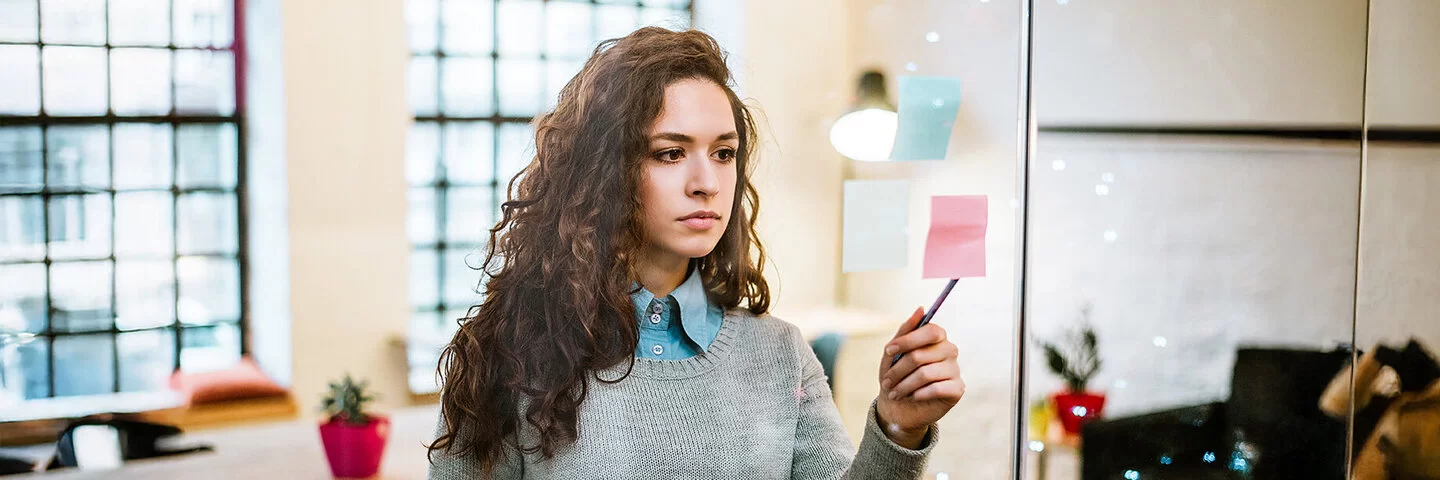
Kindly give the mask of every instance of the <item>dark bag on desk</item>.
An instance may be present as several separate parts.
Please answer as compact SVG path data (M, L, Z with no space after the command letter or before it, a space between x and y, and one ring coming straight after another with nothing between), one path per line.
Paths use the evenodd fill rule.
M61 433L56 454L50 465L49 469L73 467L92 462L85 457L92 455L114 455L117 451L120 458L95 458L94 461L106 461L119 462L214 450L208 446L198 446L175 449L168 449L161 446L162 440L177 436L183 431L174 426L131 420L111 419L109 420L81 420L70 425ZM77 432L90 429L101 429L105 433L112 432L116 446L100 451L81 451L76 444Z

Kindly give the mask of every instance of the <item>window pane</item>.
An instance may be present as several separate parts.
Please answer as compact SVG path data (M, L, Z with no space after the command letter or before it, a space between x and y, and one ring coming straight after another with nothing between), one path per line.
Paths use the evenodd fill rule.
M413 393L433 393L439 391L436 375L440 351L449 340L455 330L454 323L442 321L439 313L432 311L413 313L409 321L409 330L407 340L407 362L410 367L408 378L409 389Z
M104 125L85 125L83 126L54 126L49 128L47 139L48 147L48 186L52 189L91 187L103 188L109 184L109 134L108 127Z
M542 9L542 3L534 0L508 0L499 2L497 16L504 21L497 22L500 55L537 56L540 52L540 40Z
M462 305L452 305L442 312L440 320L441 324L449 333L444 339L448 341L453 334L458 328L457 320L467 317L469 309L471 305L467 303Z
M478 269L484 260L485 253L479 249L453 248L443 251L443 259L445 271L445 279L443 287L445 304L450 306L463 305L468 306L479 302L482 298L476 291L482 275Z
M438 156L439 128L437 123L421 122L412 125L409 131L407 142L406 175L408 183L412 186L421 186L433 183L435 179Z
M493 17L494 1L458 0L444 0L441 5L443 23L443 35L441 48L448 54L488 54L493 50L494 22ZM504 5L513 0L508 0L501 5L502 16L505 11ZM511 18L503 17L508 22Z
M690 2L687 0L641 0L641 4L648 7L669 7L675 9L685 9Z
M533 160L535 153L533 129L528 124L512 123L507 123L499 126L499 170L498 174L501 181L501 188L507 188L511 179Z
M598 7L599 19L597 23L600 30L596 32L599 39L603 40L622 37L632 32L639 24L638 12L631 2L630 5L602 5Z
M0 328L33 332L42 332L46 326L45 283L45 268L44 264L16 264L0 265L0 284L5 286L0 292Z
M43 186L41 131L39 127L0 127L0 190L39 191Z
M169 187L172 181L171 169L172 163L172 128L169 124L120 123L113 126L114 146L114 181L117 188L146 188Z
M179 301L178 305L180 320L187 324L206 324L238 320L240 316L239 301L239 273L238 262L233 259L204 257L181 257L177 266L179 278Z
M424 188L411 188L407 196L408 203L407 226L408 236L411 243L417 245L428 245L436 243L437 216L436 209L436 189L426 187Z
M237 162L238 150L237 132L234 124L194 124L178 126L176 143L178 163L177 183L181 188L202 187L232 188L237 184L238 168Z
M115 197L115 243L116 255L121 258L142 256L149 257L168 257L173 255L172 224L173 195L168 192L135 192L133 193L118 193Z
M407 89L408 101L416 115L431 116L437 114L437 90L438 86L436 57L415 57L410 60L407 79Z
M644 25L649 26L658 26L678 30L689 28L689 13L683 10L677 10L661 8L643 8L641 15L641 20Z
M175 45L183 47L212 47L227 48L231 46L233 35L233 3L227 0L174 0L174 31Z
M543 94L543 85L540 73L541 62L537 60L523 59L500 59L498 72L500 112L506 116L533 116L539 113Z
M587 3L547 2L546 7L546 54L551 58L584 58L593 47L592 24L593 7Z
M22 196L0 197L0 261L41 260L44 256L44 218L42 197L37 196Z
M46 43L101 45L105 43L105 0L45 0L40 2L41 8L42 40Z
M583 61L549 61L546 70L546 89L544 94L545 104L545 110L552 110L557 103L560 92L564 87L579 71L583 65Z
M111 222L111 197L107 194L88 194L86 195L64 195L52 196L49 201L50 258L57 259L94 258L110 256Z
M109 334L88 335L57 337L54 342L55 396L87 395L109 393L114 390L114 344Z
M436 0L405 0L405 6L410 48L412 52L422 53L427 52L432 52L436 49L438 32L437 7Z
M493 82L491 60L482 58L445 58L441 66L443 108L445 115L460 116L488 116L494 112L493 98L495 93L492 88Z
M446 193L446 215L445 238L447 243L462 243L477 244L488 240L488 231L494 224L494 207L491 187L449 188Z
M36 340L8 351L0 350L0 362L5 370L5 382L0 387L0 404L13 404L23 400L49 397L48 380L49 376L47 355L48 349L48 342Z
M238 212L234 193L191 193L181 195L178 200L177 250L182 254L200 254L233 253L237 251L238 237L237 216Z
M110 42L115 45L143 45L164 46L169 44L169 26L170 0L111 0L108 7L110 20L108 25L109 29Z
M181 370L185 372L198 372L219 370L233 366L240 360L240 332L234 323L223 323L206 327L187 327L182 330Z
M117 262L116 279L117 327L123 330L132 330L173 324L175 304L174 265L171 261L122 261Z
M0 91L7 92L0 96L0 114L37 115L40 108L40 94L39 51L38 47L19 45L0 45L0 64L5 66L0 72ZM0 0L2 6L6 0ZM6 20L0 20L1 25Z
M444 157L446 178L451 184L472 185L488 185L494 180L493 145L493 128L489 122L453 122L445 124L445 146Z
M35 42L38 38L38 5L36 0L0 0L0 41L19 42ZM0 64L11 65L7 63L0 62Z
M175 107L177 112L188 113L208 113L222 115L230 115L235 111L234 58L233 54L227 51L210 51L180 50L175 53Z
M126 333L118 334L117 344L120 361L120 391L131 392L153 391L165 389L174 365L174 332L168 329Z
M42 52L43 66L44 110L53 115L100 115L106 112L106 56L104 48L76 47L45 47Z
M111 79L112 107L115 113L121 115L162 115L169 112L171 105L170 98L171 56L168 50L137 48L118 48L111 51Z
M64 262L54 263L51 267L51 299L55 310L51 319L53 329L61 331L86 331L109 330L111 323L111 312L110 307L112 264L106 260L93 262Z
M433 308L439 305L438 290L439 275L437 253L431 249L417 249L411 253L410 304L417 308Z

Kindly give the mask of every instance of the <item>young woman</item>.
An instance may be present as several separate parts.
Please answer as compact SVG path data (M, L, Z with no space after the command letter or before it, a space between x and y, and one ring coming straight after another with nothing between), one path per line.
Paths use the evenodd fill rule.
M712 38L701 32L647 28L602 44L560 94L556 109L536 120L536 157L510 185L501 220L492 230L484 266L486 299L472 310L442 356L443 393L437 440L429 446L431 479L528 478L919 478L937 438L934 424L960 400L964 390L956 362L956 348L935 323L915 330L921 311L912 314L882 354L881 393L870 410L858 455L845 433L819 361L794 326L766 315L771 298L761 270L765 257L755 230L758 194L751 180L756 134L753 117L732 90L723 52ZM893 353L904 358L891 368Z

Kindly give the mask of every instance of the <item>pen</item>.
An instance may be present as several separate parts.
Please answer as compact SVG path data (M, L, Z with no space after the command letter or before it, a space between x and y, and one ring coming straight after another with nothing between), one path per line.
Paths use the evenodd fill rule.
M944 289L914 329L918 329L929 323L938 309L947 297L956 284L958 279L950 279ZM903 353L895 355L891 363L891 367L899 361Z

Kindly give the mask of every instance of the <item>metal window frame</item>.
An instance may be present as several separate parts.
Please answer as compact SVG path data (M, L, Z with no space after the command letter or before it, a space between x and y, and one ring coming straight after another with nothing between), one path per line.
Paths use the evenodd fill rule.
M38 127L40 135L41 190L0 191L0 197L37 197L41 199L43 252L42 260L0 260L0 266L44 264L45 268L44 290L45 325L35 336L46 345L46 398L56 398L56 340L64 337L105 336L110 340L112 393L124 391L119 343L120 335L135 332L168 331L173 333L173 370L180 370L186 332L209 330L233 324L239 332L238 349L242 355L249 354L248 261L247 231L246 158L244 13L246 0L233 0L231 44L227 47L180 47L175 42L175 0L168 1L167 26L170 30L167 45L113 45L110 38L110 0L103 1L103 33L105 40L102 44L48 43L44 40L44 0L36 0L36 41L4 41L0 45L36 47L37 57L39 110L37 115L0 115L0 127ZM118 324L117 254L115 250L116 193L165 192L170 193L172 250L169 255L126 255L124 260L168 260L174 297L169 324L137 329L119 329ZM44 49L67 46L105 49L105 91L106 113L98 115L54 116L45 112ZM111 58L115 48L169 50L172 70L168 79L170 111L163 115L117 115L114 111ZM237 270L239 317L210 323L190 325L182 322L179 310L181 288L178 267L181 258L206 258L234 260ZM53 265L85 262L107 262L110 268L108 309L109 329L57 330L54 321L58 310L54 304ZM51 255L51 198L83 195L104 194L109 200L109 255L95 257L54 259ZM107 130L107 187L52 188L50 184L49 137L51 126L95 125ZM171 133L170 156L171 177L169 187L116 189L115 184L115 126L123 124L145 124L168 125ZM234 112L228 115L181 113L177 105L176 59L181 51L231 52L233 63ZM190 125L232 125L236 133L236 181L234 187L179 187L179 127ZM236 253L206 252L181 253L178 239L180 198L193 193L230 194L235 197L237 237Z

